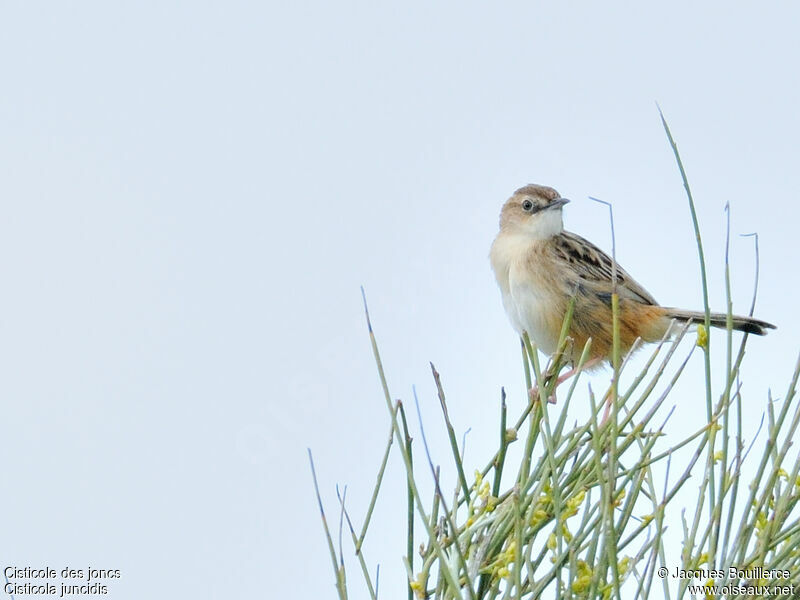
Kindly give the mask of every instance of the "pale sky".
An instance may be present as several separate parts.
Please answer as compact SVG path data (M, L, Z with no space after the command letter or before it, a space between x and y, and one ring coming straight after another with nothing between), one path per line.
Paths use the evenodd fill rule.
M614 203L618 262L665 305L702 309L696 247L683 186L656 109L657 101L671 124L693 187L707 255L712 308L725 310L723 267L726 202L731 206L733 309L748 311L754 271L752 239L737 234L760 234L761 284L756 314L779 325L768 337L751 339L742 378L747 409L758 423L769 388L782 397L800 348L796 282L800 90L796 74L800 9L796 5L675 2L658 7L627 3L417 3L97 2L5 4L0 21L0 191L4 208L0 222L0 394L3 410L0 560L4 566L120 569L122 578L109 584L109 598L333 598L334 580L311 483L305 447L312 447L329 520L337 522L336 484L347 485L348 506L359 525L370 496L389 426L364 322L359 286L364 285L393 396L410 402L416 385L434 461L450 463L428 361L440 370L458 436L468 429L466 465L484 466L495 444L500 386L508 389L511 412L525 400L518 341L505 316L487 257L500 207L514 189L527 183L549 184L574 201L565 209L565 225L610 251L608 213L588 195ZM393 454L365 550L372 569L381 564L381 598L404 598L405 492L400 456ZM697 352L674 399L674 439L703 423L702 356ZM355 560L347 565L351 598L367 598ZM608 371L587 379L607 386Z

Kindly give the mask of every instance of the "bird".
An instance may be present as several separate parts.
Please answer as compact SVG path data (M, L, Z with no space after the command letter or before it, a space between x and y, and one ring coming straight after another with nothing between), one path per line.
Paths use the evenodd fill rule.
M569 333L573 343L566 349L568 362L574 366L581 355L587 341L591 340L589 354L582 367L588 371L611 361L613 341L612 318L612 294L616 291L618 298L619 347L623 357L637 341L658 342L668 335L674 323L703 323L706 315L702 312L661 306L650 293L598 247L584 238L563 228L563 208L569 201L551 187L530 184L516 190L501 208L499 232L491 245L490 260L501 293L505 310L515 330L521 335L526 332L539 350L550 357L556 352L565 314L574 297L574 304ZM733 315L732 329L762 336L776 325L751 317ZM711 312L710 325L721 328L727 328L727 314Z

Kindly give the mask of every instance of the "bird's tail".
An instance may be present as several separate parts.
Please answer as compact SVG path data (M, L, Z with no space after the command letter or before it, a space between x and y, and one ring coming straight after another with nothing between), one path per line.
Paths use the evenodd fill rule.
M746 316L732 315L732 329L758 335L765 335L768 329L775 329L776 326L765 321ZM701 312L670 308L665 308L667 318L669 318L684 322L692 322L698 324L704 323L705 319L705 313ZM727 314L711 312L710 315L710 324L715 327L727 329Z

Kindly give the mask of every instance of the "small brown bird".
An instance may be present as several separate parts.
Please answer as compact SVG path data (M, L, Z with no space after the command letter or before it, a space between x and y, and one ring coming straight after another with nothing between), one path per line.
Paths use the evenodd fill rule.
M491 247L490 259L502 296L505 309L515 329L521 334L524 330L542 352L551 356L556 350L564 316L573 296L575 302L569 335L574 339L572 354L568 359L574 364L580 356L588 339L592 340L589 357L584 368L590 368L612 358L612 316L613 266L612 259L589 241L563 229L562 210L567 201L552 188L539 185L527 185L517 190L503 206L500 217L500 230ZM616 269L616 288L619 298L620 347L623 357L639 337L646 342L658 342L667 332L673 321L703 323L705 313L660 306L650 294L617 264ZM776 327L765 321L743 316L732 316L733 329L761 335ZM721 313L710 313L711 326L726 328L727 315Z

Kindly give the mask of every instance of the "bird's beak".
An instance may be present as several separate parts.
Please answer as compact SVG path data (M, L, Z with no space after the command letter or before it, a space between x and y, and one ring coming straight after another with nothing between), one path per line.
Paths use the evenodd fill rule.
M565 198L557 198L547 205L546 210L552 209L559 208L570 202L570 200Z

